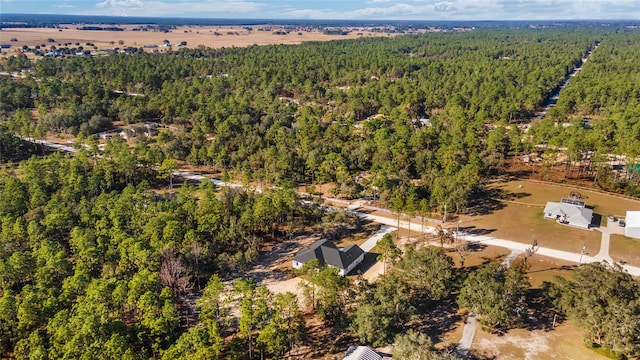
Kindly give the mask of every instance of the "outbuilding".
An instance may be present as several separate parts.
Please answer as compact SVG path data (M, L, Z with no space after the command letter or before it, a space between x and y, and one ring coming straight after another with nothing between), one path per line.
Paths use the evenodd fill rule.
M626 224L624 232L625 232L625 236L637 239L640 239L640 211L627 211L625 220Z

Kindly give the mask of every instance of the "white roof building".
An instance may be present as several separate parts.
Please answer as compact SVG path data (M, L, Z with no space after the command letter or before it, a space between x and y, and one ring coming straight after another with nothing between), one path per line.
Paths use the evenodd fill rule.
M624 232L625 232L625 236L633 238L640 239L640 211L627 211L625 220L626 224Z
M563 224L588 229L591 224L593 214L593 210L584 207L584 203L571 203L562 201L564 202L548 202L544 210L544 217L547 219L551 219Z

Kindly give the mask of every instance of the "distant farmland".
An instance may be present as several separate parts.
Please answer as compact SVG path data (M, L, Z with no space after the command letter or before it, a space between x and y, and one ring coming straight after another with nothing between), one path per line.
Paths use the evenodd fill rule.
M186 47L194 47L203 46L215 48L228 47L242 47L254 45L289 44L297 44L308 41L325 41L341 39L351 39L361 37L384 36L391 36L395 34L374 32L366 28L349 28L344 35L335 34L316 29L311 30L307 29L293 30L275 26L261 27L257 26L250 30L242 26L181 26L168 32L160 31L141 31L137 25L118 25L125 31L91 30L81 30L77 27L69 25L64 28L5 28L0 30L0 36L2 43L11 45L11 49L5 49L3 53L11 55L24 46L34 47L38 45L48 48L52 46L60 47L66 44L78 44L88 49L87 42L100 49L119 47L143 47L147 51L163 51L168 48L164 45L167 40L174 49L182 42L186 42Z

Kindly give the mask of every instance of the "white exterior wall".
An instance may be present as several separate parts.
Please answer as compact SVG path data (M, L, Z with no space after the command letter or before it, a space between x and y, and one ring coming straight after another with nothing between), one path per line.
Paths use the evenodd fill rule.
M626 228L625 226L625 236L637 239L640 239L640 228L635 227L631 227L627 226Z
M338 274L341 276L345 276L346 275L350 272L364 260L364 257L366 253L362 253L347 269L340 269ZM302 268L304 264L296 261L294 259L292 266L294 269L298 269Z
M625 236L633 238L640 239L640 211L626 211L626 226L624 232Z
M357 266L364 260L364 257L365 253L363 253L353 262L351 264L347 269L341 270L340 276L344 276L354 269Z
M589 229L589 226L590 224L582 222L569 221L569 225L576 227L587 229Z

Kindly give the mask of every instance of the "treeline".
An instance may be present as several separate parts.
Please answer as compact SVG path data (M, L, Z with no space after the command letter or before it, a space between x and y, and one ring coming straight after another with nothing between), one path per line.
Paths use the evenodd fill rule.
M170 171L175 165L166 159L158 169L148 165L123 143L113 142L100 157L88 150L81 150L72 158L58 154L24 161L18 166L0 169L0 352L20 359L49 358L231 358L235 359L280 358L311 343L296 295L274 294L245 275L257 260L264 240L280 241L313 227L328 237L339 236L340 229L358 223L348 212L335 211L324 213L317 206L302 206L293 189L270 190L261 194L229 189L217 189L207 180L196 187L185 184L171 196L151 191L149 183L171 184ZM499 331L528 326L530 310L539 311L539 294L529 291L526 262L514 262L509 269L492 262L473 269L457 268L442 247L408 248L402 255L388 233L377 246L387 271L376 283L340 277L336 270L312 263L302 270L304 302L337 334L356 337L360 342L373 345L399 344L393 353L402 358L414 353L430 358L457 358L452 349L437 350L429 337L414 330L432 327L433 334L443 334L454 321L459 307L474 312L488 329ZM618 353L630 355L638 352L640 292L638 282L621 271L596 264L580 266L573 279L546 286L548 305L586 329L586 341ZM226 287L220 279L238 278Z
M38 98L34 100L49 107L57 107L57 101L66 101L70 105L97 91L124 90L146 94L157 101L146 101L150 115L161 116L165 121L190 123L194 126L211 126L226 119L230 115L249 115L259 122L264 115L273 114L269 108L276 105L278 96L292 96L304 104L311 102L325 105L337 101L333 108L338 118L349 117L360 120L377 113L390 114L394 111L413 117L434 115L453 99L468 117L509 120L529 118L550 90L554 88L602 34L595 31L565 31L488 30L469 33L430 34L418 36L403 36L392 39L376 38L305 44L297 46L271 46L225 49L184 49L164 55L117 56L66 60L45 59L36 63L35 76L46 82L38 85ZM48 80L64 78L69 89L64 91ZM93 103L96 112L106 112L107 108Z
M568 161L584 161L594 174L593 178L598 186L609 191L621 191L637 197L640 193L640 185L637 174L637 159L640 154L640 86L636 80L640 67L640 61L636 55L640 49L640 32L629 30L604 38L585 65L582 71L571 80L567 88L563 90L556 106L550 109L544 120L533 124L530 132L534 143L546 143L556 148L567 148ZM617 174L612 171L612 158L610 154L622 155L622 168ZM548 149L549 157L553 158L556 150ZM570 121L571 126L559 126ZM594 152L587 157L586 152Z
M0 165L12 161L18 161L23 159L34 153L40 153L42 149L38 146L23 140L15 136L13 132L2 123L0 123Z
M505 156L522 151L519 130L490 132L485 124L530 118L547 95L580 60L581 56L608 30L499 30L447 33L302 44L298 46L273 46L221 49L184 49L166 54L141 54L69 59L42 59L35 64L35 72L17 83L28 90L11 103L11 109L27 104L37 107L41 129L86 134L110 127L109 119L132 123L150 120L183 125L187 130L174 139L170 157L226 171L243 180L276 184L291 182L336 182L335 192L352 197L378 189L386 201L394 194L412 192L432 206L463 209L481 186L481 177L502 172ZM116 90L131 92L134 96L112 92ZM419 118L431 118L428 122L418 122Z
M0 174L0 353L22 359L47 358L157 358L175 342L198 310L201 322L209 318L204 314L218 312L203 300L192 306L193 294L202 289L214 273L224 278L245 273L256 260L263 241L295 234L323 217L316 207L301 208L293 190L275 190L257 194L224 189L220 192L209 182L202 182L199 187L184 186L173 196L158 195L150 190L150 183L166 183L166 178L135 159L125 143L120 155L110 149L101 158L83 150L71 159L57 154L40 159L34 157L16 167L3 167ZM246 282L237 295L242 303L244 296L268 296L269 317L260 321L270 331L289 331L298 311L290 297L274 297ZM218 337L230 335L238 331L233 322L220 330ZM195 327L189 336L202 335ZM285 350L295 342L286 340ZM213 345L223 340L211 339Z
M440 334L446 333L458 321L461 308L474 315L486 331L503 334L514 328L544 328L551 330L554 322L569 319L584 332L585 345L611 357L622 359L635 356L640 350L640 311L640 282L618 267L595 263L583 265L574 270L572 279L556 278L553 283L544 283L541 289L532 289L528 281L528 258L518 258L509 267L492 261L471 268L455 267L452 259L442 247L407 247L403 254L393 244L391 236L387 234L378 244L381 260L388 264L389 269L372 284L361 278L349 281L337 276L329 269L310 264L301 269L307 281L302 288L305 300L325 322L332 325L336 331L343 331L357 338L358 342L376 347L382 347L394 344L392 355L402 359L459 359L459 354L453 346L437 349L432 345ZM482 354L471 354L482 359ZM431 333L434 339L423 333ZM555 321L552 314L558 315Z

